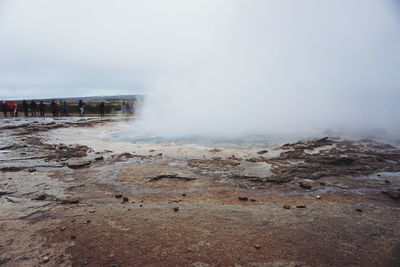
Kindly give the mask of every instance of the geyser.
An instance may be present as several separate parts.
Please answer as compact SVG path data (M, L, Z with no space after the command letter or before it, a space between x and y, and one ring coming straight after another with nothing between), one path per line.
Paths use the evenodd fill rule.
M182 49L182 54L174 53L172 57L166 57L162 67L151 83L136 124L138 134L173 137L196 135L217 136L238 136L252 134L310 134L328 129L366 131L370 129L381 129L393 133L398 131L400 112L398 101L400 97L400 52L400 17L393 1L372 0L296 1L226 1L223 6L208 2L206 22L193 21L177 29L183 34L173 42L174 51ZM184 31L193 31L197 34L190 34L191 42L199 44L188 48ZM206 12L201 9L190 12ZM192 18L202 20L201 16Z

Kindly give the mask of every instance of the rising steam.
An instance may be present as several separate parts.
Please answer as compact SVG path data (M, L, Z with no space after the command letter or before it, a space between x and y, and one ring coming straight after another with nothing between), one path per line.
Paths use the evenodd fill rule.
M400 98L400 16L393 2L386 0L341 0L323 1L317 0L295 1L222 1L217 7L210 2L208 6L191 12L207 12L206 17L196 16L192 18L206 21L188 22L182 20L190 40L185 40L185 31L171 44L174 57L166 57L158 73L149 85L150 89L140 111L136 127L138 133L159 136L175 137L192 135L221 136L238 136L252 134L289 133L311 133L328 129L349 129L359 131L371 129L382 129L396 134L399 128L400 108L398 102Z

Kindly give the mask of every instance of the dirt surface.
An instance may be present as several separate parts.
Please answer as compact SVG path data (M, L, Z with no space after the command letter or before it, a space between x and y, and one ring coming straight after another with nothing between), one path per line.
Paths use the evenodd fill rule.
M131 143L111 140L103 135L128 123L125 118L96 118L36 119L28 118L0 120L0 265L7 266L399 266L400 258L400 150L395 147L370 140L351 141L325 138L303 141L278 147L210 147L173 144Z

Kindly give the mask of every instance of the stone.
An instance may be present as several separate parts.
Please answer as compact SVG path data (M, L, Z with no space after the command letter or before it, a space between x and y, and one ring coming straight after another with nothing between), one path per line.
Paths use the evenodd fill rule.
M123 202L128 202L129 200L129 198L127 197L123 197Z
M49 258L47 256L43 256L45 257L42 257L42 262L45 263L49 262Z
M256 153L260 155L268 153L268 150L260 150L262 151L259 151Z
M59 202L62 204L75 204L79 203L79 199L76 197L66 197L68 198L60 199L59 198Z
M300 187L307 189L311 189L312 188L311 183L304 181L300 181L299 183Z
M317 195L316 198L317 199L321 199L321 196Z
M178 212L179 211L179 207L175 207L173 208L174 212Z
M358 212L362 212L363 210L359 208L356 208L357 213Z
M326 184L325 182L320 182L319 184L323 186L327 185Z
M117 194L116 193L115 198L122 198L122 194Z
M33 173L31 172L36 172L36 169L34 168L30 168L29 167L28 172Z
M251 202L256 202L256 200L254 199L250 199Z
M188 196L184 193L181 195L184 197Z
M67 161L67 166L70 168L74 169L81 168L87 166L91 164L91 161L87 160L77 159L71 159Z
M240 196L237 198L241 201L248 201L249 200L248 197L243 196Z
M95 160L98 161L102 160L105 158L102 156L98 156L100 157L95 157Z
M384 180L385 184L390 184L390 181L386 180Z
M396 189L398 190L389 190L387 193L390 197L397 200L400 199L400 189Z
M285 209L290 209L292 207L290 205L286 204L282 207Z
M302 208L306 208L306 205L297 205L296 208L300 208L301 209Z
M261 246L257 244L258 245L253 246L257 249L260 249L261 247Z
M46 194L40 194L42 195L38 195L38 196L34 198L34 200L38 200L42 201L46 199Z
M72 240L75 240L77 238L75 237L77 236L74 235L70 236L71 241Z

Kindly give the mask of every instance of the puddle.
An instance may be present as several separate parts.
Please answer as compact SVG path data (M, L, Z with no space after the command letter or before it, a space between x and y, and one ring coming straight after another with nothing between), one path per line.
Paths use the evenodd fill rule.
M37 211L37 212L32 213L28 215L20 217L19 219L24 220L30 220L34 221L42 219L46 217L47 217L46 213L41 211Z

